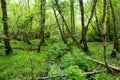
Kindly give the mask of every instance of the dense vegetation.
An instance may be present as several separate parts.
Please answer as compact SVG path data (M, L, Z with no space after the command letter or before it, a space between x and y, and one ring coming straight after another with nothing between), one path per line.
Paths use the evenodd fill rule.
M120 0L0 0L1 4L0 13L0 80L120 80L119 71L120 73L120 39L119 41L120 35L119 27L120 23L120 9L119 11L120 5Z

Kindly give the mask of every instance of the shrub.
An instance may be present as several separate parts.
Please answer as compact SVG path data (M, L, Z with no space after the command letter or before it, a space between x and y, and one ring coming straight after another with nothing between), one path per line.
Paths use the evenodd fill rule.
M101 73L103 74L99 74L95 75L94 79L97 80L116 80L114 79L109 75L105 73Z
M82 69L86 71L87 71L87 66L86 61L87 63L87 58L85 54L83 53L79 53L81 52L77 49L73 50L73 51L72 55L71 53L65 54L62 58L62 60L60 66L64 68L66 68L72 65L78 65L80 69Z
M86 78L86 74L85 76L84 71L79 68L80 67L76 65L72 66L72 65L66 69L66 74L68 75L68 79L71 80L87 80Z

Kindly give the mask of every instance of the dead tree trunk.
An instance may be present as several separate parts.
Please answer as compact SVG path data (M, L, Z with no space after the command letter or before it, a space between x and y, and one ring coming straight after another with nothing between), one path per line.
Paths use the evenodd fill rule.
M113 66L108 64L109 69L110 68L116 73L120 72L120 68L118 67ZM88 59L90 60L97 63L102 65L106 67L106 64L103 62L93 59Z
M6 4L6 0L1 0L1 5L3 17L2 21L3 20L4 34L5 36L4 41L6 51L5 49L6 52L6 55L9 55L12 51L12 49L10 43L9 35L8 28L7 17L7 13Z

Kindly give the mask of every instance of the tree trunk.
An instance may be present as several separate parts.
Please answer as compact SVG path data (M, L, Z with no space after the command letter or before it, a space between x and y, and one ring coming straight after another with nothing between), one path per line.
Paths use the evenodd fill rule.
M95 17L97 28L97 35L100 39L101 37L101 30L99 25L100 25L98 20L96 8L95 10Z
M82 29L82 38L80 42L81 44L83 42L84 47L84 51L87 52L89 52L89 49L88 48L86 36L87 32L87 27L85 27L84 20L84 13L83 0L79 0L80 5L81 17Z
M55 1L58 12L59 13L61 18L64 23L65 26L67 30L70 35L70 36L74 42L75 42L79 49L80 49L80 48L84 50L84 49L79 43L76 39L72 34L67 23L66 22L66 21L63 15L59 5L58 4L58 0L53 0Z
M75 19L74 6L74 0L70 0L70 7L71 11L70 9L71 13L71 31L74 35L75 31Z
M68 47L70 48L68 49L72 49L68 43L67 42L63 34L63 32L60 26L57 16L55 9L53 7L53 10L55 17L57 25L61 35L63 41L67 46Z
M111 16L110 13L109 9L110 11L110 7L111 6L107 5L107 32L108 38L111 42L113 38L111 34L111 25L110 16ZM108 2L108 1L107 0L107 2Z
M45 6L46 0L41 0L41 7L40 5L41 9L41 22L40 20L41 24L40 22L41 27L40 32L40 42L38 48L38 52L40 52L40 49L42 45L44 42L44 33L45 21Z
M119 46L118 36L116 24L116 21L114 9L112 3L112 2L113 1L109 0L110 4L110 9L111 7L113 21L114 31L115 37L114 44L114 48L111 55L116 56L116 52L117 51L120 51ZM115 50L116 50L116 51L115 51Z
M104 56L104 60L106 67L108 70L109 71L112 73L112 71L110 67L108 65L106 52L107 48L106 43L106 22L105 24L106 16L106 4L107 6L106 0L103 0L104 5L103 6L103 16L102 20L103 30L102 36L103 44L103 50Z
M9 35L8 28L7 17L7 13L6 4L6 0L1 0L1 5L3 17L2 21L3 19L4 32L5 37L6 36L4 39L5 49L6 49L5 52L6 50L6 55L9 55L12 51L12 49L10 43Z
M89 52L89 49L87 44L87 40L86 36L87 38L87 33L88 27L92 20L93 16L96 6L97 0L94 0L94 4L92 6L91 14L87 24L85 27L84 14L84 5L83 7L84 3L83 5L83 0L79 0L80 9L81 13L81 17L82 29L82 39L80 40L80 44L83 43L84 47L84 51L87 52Z

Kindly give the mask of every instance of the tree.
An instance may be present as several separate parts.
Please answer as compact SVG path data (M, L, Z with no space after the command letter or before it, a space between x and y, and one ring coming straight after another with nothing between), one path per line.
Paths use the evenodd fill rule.
M108 37L109 41L112 41L113 38L111 34L111 19L110 15L111 17L110 10L109 1L107 0L107 4L108 2L107 7L107 16L106 14L107 18L107 25L106 23L107 29L107 33L106 33Z
M72 34L66 21L63 15L59 5L58 2L58 0L54 0L55 2L56 7L58 12L59 13L62 20L67 30L67 31L72 39L76 44L79 49L80 49L80 48L84 50L84 49L79 43L77 40Z
M41 0L40 11L41 9L41 19L40 23L41 27L40 32L40 40L38 48L38 52L40 52L40 48L44 42L44 33L45 21L45 6L46 0Z
M8 18L7 13L6 4L6 0L1 0L1 5L3 18L2 21L3 21L4 33L5 36L4 41L6 51L5 49L6 53L6 55L9 55L12 51L12 49L10 43L9 34L8 29L7 16Z
M60 26L59 21L57 17L57 15L55 9L53 7L53 10L55 17L57 25L61 35L63 41L67 46L68 47L70 48L68 49L72 49L68 43L67 42L63 34L63 32Z
M114 50L113 50L111 55L114 56L116 56L116 52L117 51L120 51L119 46L118 36L116 24L116 19L114 9L112 3L112 2L113 1L109 0L110 4L111 12L112 12L113 24L115 37L114 42ZM116 50L116 51L115 51L115 50Z
M70 0L70 6L71 18L71 31L74 35L75 29L75 19L74 6L74 0Z
M108 70L108 71L112 72L112 71L108 65L107 61L106 48L107 48L106 45L106 22L105 24L106 16L106 11L107 9L106 4L107 6L106 0L103 0L104 5L103 6L103 16L102 20L103 30L102 37L103 43L103 47L104 51L103 49L104 57L104 59L106 67Z
M87 39L86 36L87 38L87 33L88 27L93 17L93 13L94 13L97 1L98 0L94 0L94 4L92 6L91 14L87 24L86 26L85 24L84 11L84 5L83 0L79 0L80 10L81 14L81 18L82 30L82 39L80 41L81 44L83 42L84 47L84 51L89 53L89 49L87 43Z

